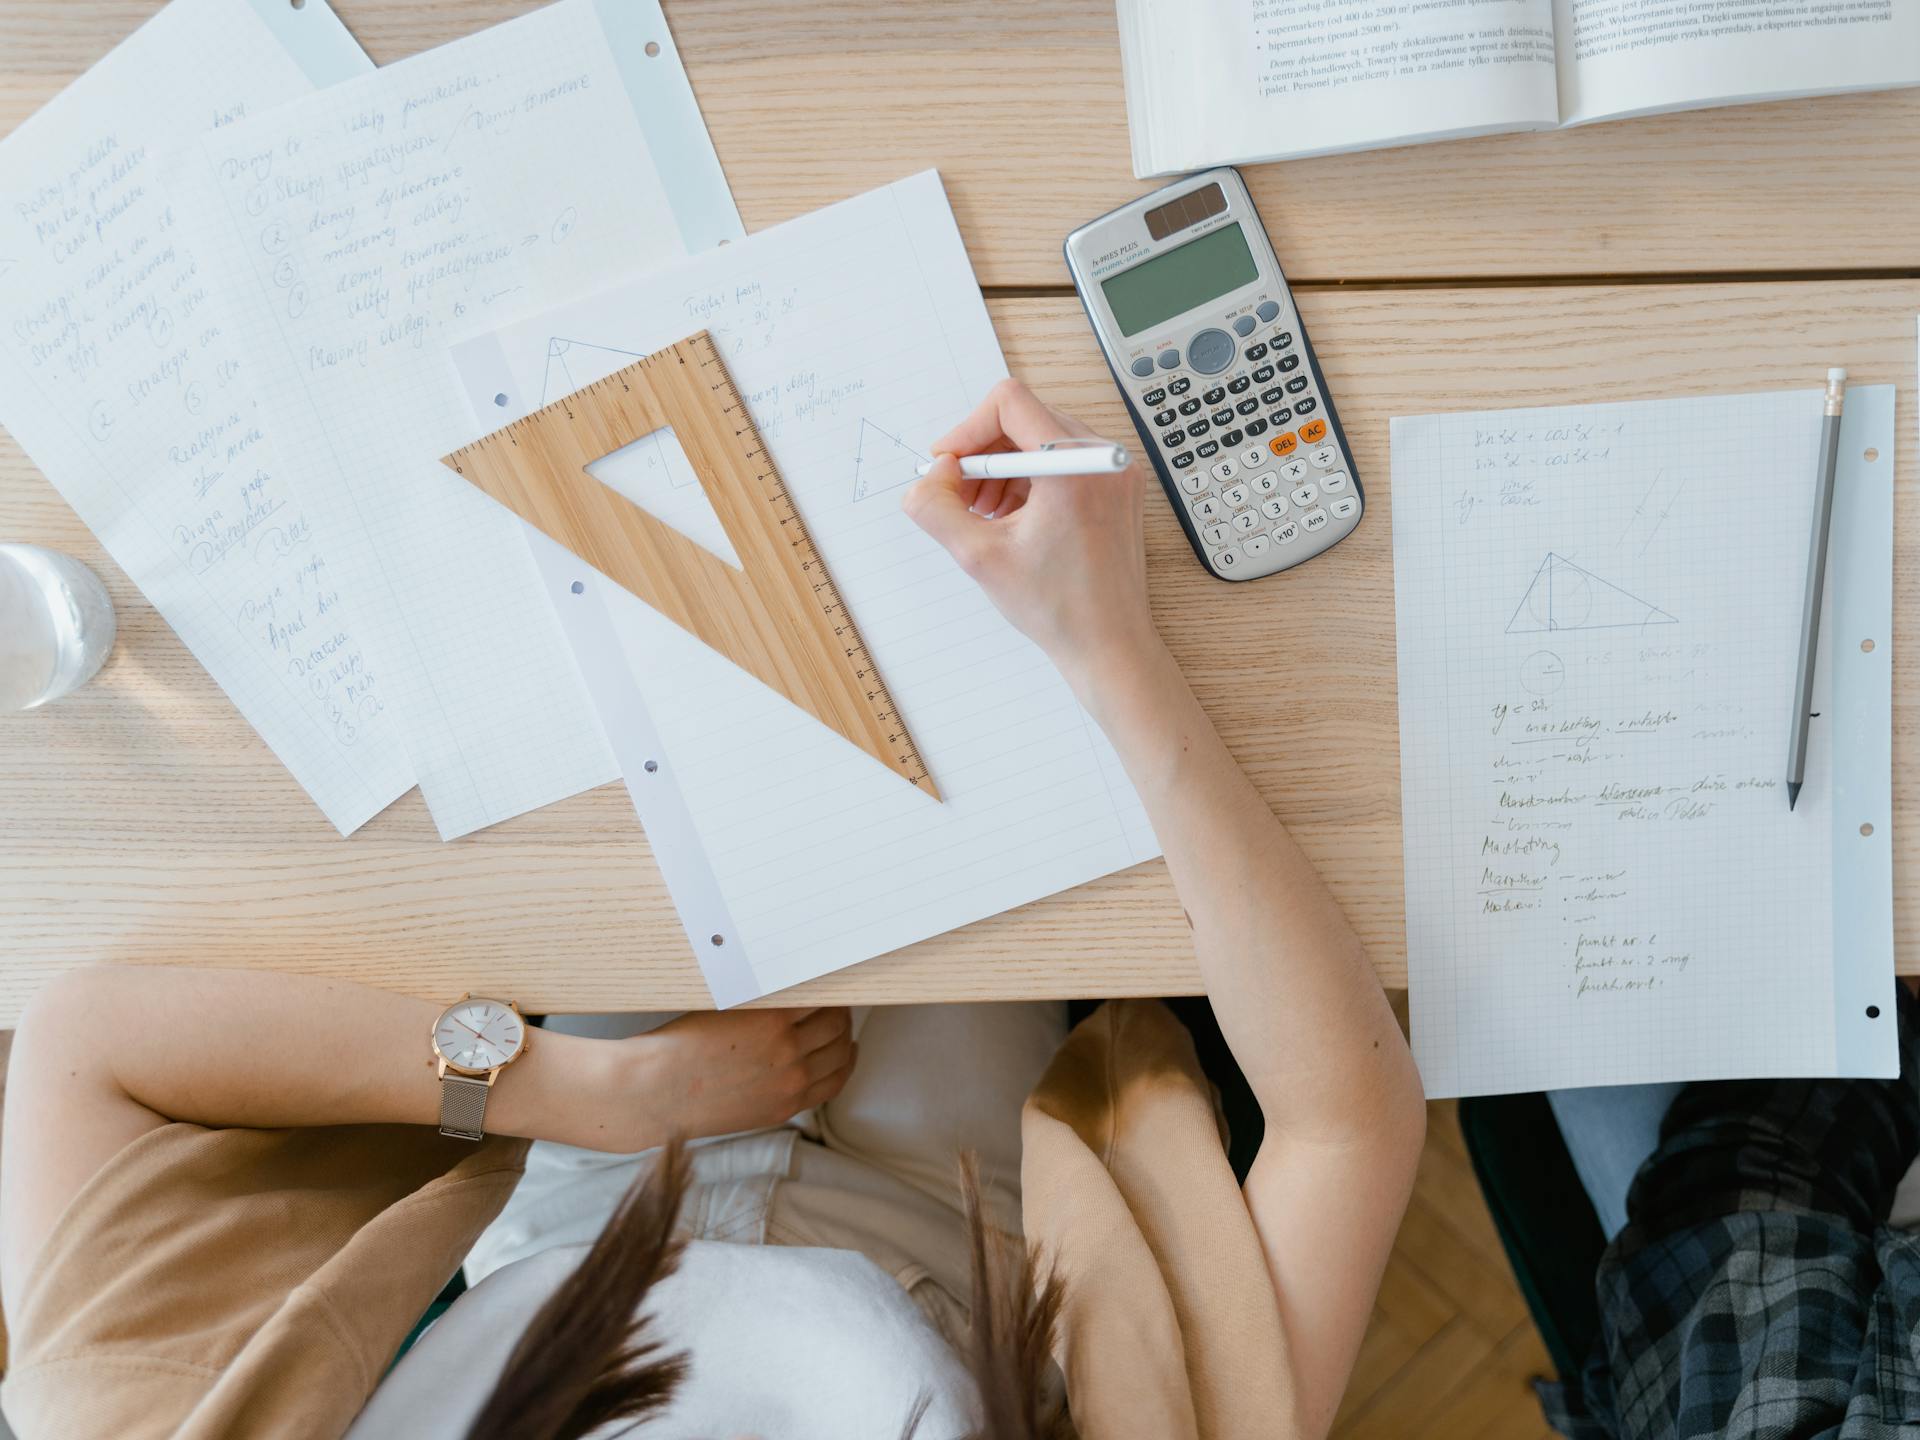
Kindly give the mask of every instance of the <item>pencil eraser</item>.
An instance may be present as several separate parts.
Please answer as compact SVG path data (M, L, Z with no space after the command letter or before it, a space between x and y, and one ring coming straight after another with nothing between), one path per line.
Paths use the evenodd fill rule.
M1843 383L1847 378L1847 371L1841 367L1830 368L1827 379L1830 383Z

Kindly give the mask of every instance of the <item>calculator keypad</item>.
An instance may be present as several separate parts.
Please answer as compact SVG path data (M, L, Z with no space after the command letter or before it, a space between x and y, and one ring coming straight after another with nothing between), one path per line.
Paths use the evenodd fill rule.
M1196 333L1186 352L1163 348L1154 358L1154 367L1132 382L1136 407L1151 421L1175 484L1216 573L1241 578L1269 574L1316 555L1358 525L1364 504L1350 477L1351 467L1321 410L1318 382L1288 328L1292 316L1275 301L1265 301L1252 313L1218 320L1204 345Z

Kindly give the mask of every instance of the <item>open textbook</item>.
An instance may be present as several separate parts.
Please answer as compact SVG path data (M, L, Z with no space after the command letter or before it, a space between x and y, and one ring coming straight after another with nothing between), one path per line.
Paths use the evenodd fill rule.
M1117 0L1135 173L1141 177L1183 172L1216 164L1292 158L1510 131L1547 129L1652 113L1855 90L1920 85L1920 5L1911 0L1384 0Z

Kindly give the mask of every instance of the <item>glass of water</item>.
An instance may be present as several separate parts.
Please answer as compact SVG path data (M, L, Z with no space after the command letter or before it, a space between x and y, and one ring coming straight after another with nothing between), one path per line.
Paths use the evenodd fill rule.
M0 542L0 713L32 709L78 689L100 669L113 646L117 626L109 598L99 579L78 560L32 545Z

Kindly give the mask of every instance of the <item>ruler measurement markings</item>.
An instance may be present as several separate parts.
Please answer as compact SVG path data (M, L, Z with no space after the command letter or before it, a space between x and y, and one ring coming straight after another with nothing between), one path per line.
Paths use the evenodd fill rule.
M708 334L703 332L653 355L640 358L628 366L546 406L447 456L445 463L465 477L470 466L483 473L472 482L507 504L507 495L484 484L485 461L491 456L494 442L503 436L513 450L540 453L553 427L564 427L574 457L592 448L582 443L594 418L622 421L622 428L640 427L633 440L671 426L672 407L662 395L636 394L628 376L653 376L669 358L683 371L690 364L708 371L707 390L711 405L718 405L718 423L706 432L714 439L728 432L742 465L725 467L737 478L748 477L771 512L775 528L766 534L767 540L783 534L801 586L790 589L796 597L808 594L871 717L898 773L937 798L938 792L884 679L878 674L870 652L798 508ZM668 615L724 654L728 648L711 633L702 633L698 616ZM771 677L739 654L728 657L777 689L813 683L799 677L776 685ZM656 558L670 564L699 563L673 542ZM591 544L592 536L575 536L587 546L553 536L578 554L604 548ZM659 526L678 538L678 532L635 507L644 530ZM860 744L855 734L829 719L826 711L814 708L816 716ZM567 468L547 455L551 471ZM760 591L760 581L735 582ZM639 593L648 587L645 583L625 585ZM696 463L696 477L706 489L706 480ZM631 397L637 408L621 403L621 396ZM761 594L761 605L774 604L768 595ZM569 515L565 521L577 524L581 517ZM581 460L581 470L592 460L595 456ZM735 490L742 497L756 492ZM662 609L657 599L648 602Z

